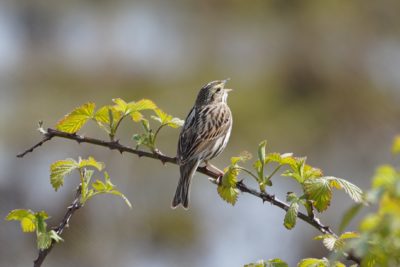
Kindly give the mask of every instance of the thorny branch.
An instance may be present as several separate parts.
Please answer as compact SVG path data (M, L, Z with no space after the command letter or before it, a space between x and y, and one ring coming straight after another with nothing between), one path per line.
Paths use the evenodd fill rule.
M59 224L55 229L52 229L59 235L61 235L65 228L69 226L69 222L75 211L81 208L80 198L81 196L81 189L82 188L78 187L74 201L71 204L67 209L67 210L62 220ZM53 239L52 242L49 248L43 250L39 250L38 256L36 260L34 262L34 267L40 267L44 261L46 257L50 252L54 246L55 242Z
M18 154L17 157L21 158L23 157L48 141L55 137L63 138L77 141L79 143L87 143L100 146L119 151L121 154L125 152L137 155L140 157L145 157L160 160L163 164L167 163L178 164L176 158L167 156L157 151L153 152L149 152L133 148L120 144L118 140L114 141L106 141L81 135L62 132L51 128L46 129L40 128L39 130L43 136L42 140L22 153ZM286 211L289 209L289 205L272 195L265 192L260 192L247 186L242 180L237 183L237 188L243 193L247 193L259 198L264 202L268 202ZM304 213L299 211L297 217L315 228L324 234L330 234L337 237L337 234L328 226L321 223L319 219L314 216L311 217ZM62 221L56 229L57 233L61 234L70 219L75 211L80 208L79 202L80 194L79 189L77 197L69 208ZM216 168L212 171L205 166L197 168L197 171L214 179L212 181L214 184L223 172ZM40 267L44 259L52 248L53 244L49 249L43 251L39 251L39 255L35 263L34 267ZM360 264L361 259L351 253L351 252L345 255L347 259Z

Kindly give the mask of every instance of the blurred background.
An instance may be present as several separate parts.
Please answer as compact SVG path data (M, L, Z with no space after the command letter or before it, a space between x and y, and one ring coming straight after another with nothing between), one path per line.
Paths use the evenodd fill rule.
M228 87L235 89L228 100L235 120L230 143L225 152L212 163L221 168L229 163L229 158L245 150L255 153L258 142L268 139L268 151L292 152L300 156L307 155L309 164L322 168L326 174L345 178L367 190L376 165L394 160L389 151L392 137L400 131L400 15L400 2L387 0L375 1L293 1L283 0L255 1L168 1L156 0L130 1L114 0L88 1L2 0L0 7L0 266L30 266L37 253L33 234L22 234L16 222L7 222L3 219L10 210L18 208L45 210L52 216L48 225L57 225L73 197L79 179L72 174L58 193L54 192L49 183L49 165L58 159L94 156L105 163L112 180L134 205L130 211L118 197L98 196L76 213L63 236L65 241L54 248L43 266L150 266L240 266L260 259L283 258L293 267L303 257L325 257L328 253L313 237L320 233L300 220L294 230L288 231L283 226L284 211L248 195L240 195L238 202L233 208L218 197L215 186L198 173L193 182L190 211L171 210L170 205L178 180L178 167L171 165L162 166L159 162L60 139L55 139L20 160L14 156L42 138L36 130L38 121L43 119L45 127L50 127L75 107L89 101L102 105L111 103L112 98L120 97L128 101L150 98L166 111L183 119L190 109L200 87L209 81L231 77ZM353 203L343 192L335 192L330 210L321 216L323 222L337 229L342 214ZM164 153L175 155L178 130L164 129L159 139L159 147ZM300 191L292 180L276 176L270 192L281 198L289 191ZM134 146L131 135L141 131L138 126L127 120L121 129L119 137L122 143ZM106 139L106 135L90 123L80 133ZM356 221L348 229L356 229Z

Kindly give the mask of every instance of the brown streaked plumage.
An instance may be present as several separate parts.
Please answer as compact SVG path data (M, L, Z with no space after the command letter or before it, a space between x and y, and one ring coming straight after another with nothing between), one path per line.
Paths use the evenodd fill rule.
M174 208L180 204L186 209L188 208L191 179L200 163L205 162L217 156L223 151L227 144L230 136L232 125L232 117L231 112L227 104L227 99L228 93L232 89L224 89L227 80L217 80L209 83L202 87L198 95L194 106L188 115L179 137L177 159L180 166L180 180L171 206Z

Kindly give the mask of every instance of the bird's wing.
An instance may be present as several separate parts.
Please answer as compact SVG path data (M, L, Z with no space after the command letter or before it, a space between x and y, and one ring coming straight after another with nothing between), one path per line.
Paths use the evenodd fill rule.
M229 108L226 104L222 103L218 105L209 105L201 107L194 107L188 115L180 135L178 146L178 159L181 165L182 164L196 157L209 147L210 143L226 134L231 124L231 113Z

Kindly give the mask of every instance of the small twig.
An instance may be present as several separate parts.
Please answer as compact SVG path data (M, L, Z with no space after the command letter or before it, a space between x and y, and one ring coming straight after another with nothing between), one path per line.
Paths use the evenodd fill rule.
M20 158L24 157L27 153L33 152L34 149L38 148L38 147L43 145L44 143L52 139L53 136L44 135L44 138L38 143L34 145L34 146L27 150L22 153L18 154L17 157Z
M75 211L79 209L81 206L80 202L81 192L81 188L79 187L76 192L76 195L74 200L70 206L68 207L66 212L62 220L59 224L54 230L58 235L61 235L65 228L69 226L69 222ZM34 262L34 267L39 267L41 266L45 259L52 249L56 241L52 240L52 242L49 248L43 250L39 250L37 259Z
M140 157L145 157L159 160L163 163L167 163L178 164L176 158L167 156L157 151L151 152L135 149L122 145L116 141L105 141L93 138L63 132L49 128L41 133L44 135L43 140L24 152L18 155L18 157L22 157L29 153L54 137L58 137L77 141L79 143L88 143L105 147L107 147L112 150L117 150L122 153L125 152L138 155ZM276 196L263 192L259 192L247 186L241 181L237 183L237 188L243 193L247 193L260 198L263 202L268 202L286 211L289 209L289 205L275 197ZM324 234L329 234L337 236L331 228L322 224L319 219L315 217L311 217L299 211L297 217L315 228ZM206 166L197 168L197 171L215 179L219 178L222 171L216 168L215 170L209 170ZM351 254L348 254L347 259L360 264L361 259ZM35 267L39 267L41 265L35 265ZM45 253L47 254L50 250Z

